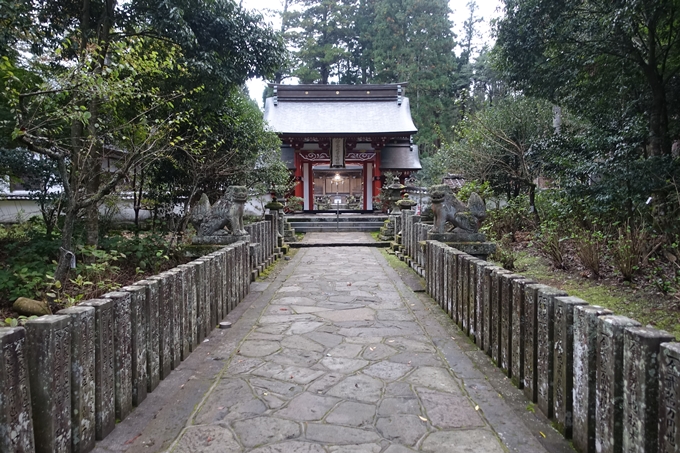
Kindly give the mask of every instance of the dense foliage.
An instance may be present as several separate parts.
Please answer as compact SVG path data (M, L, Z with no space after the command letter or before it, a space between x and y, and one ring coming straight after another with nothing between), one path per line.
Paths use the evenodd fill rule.
M247 101L239 88L249 76L272 76L284 61L283 42L277 34L263 23L261 16L243 10L231 0L114 1L102 0L84 2L35 0L21 3L2 1L2 59L0 75L5 87L0 113L5 133L9 124L12 132L0 142L5 148L23 147L52 161L62 193L64 220L61 226L61 254L55 278L64 283L69 263L68 252L74 250L75 223L84 216L89 224L85 231L86 243L95 247L99 239L99 206L106 197L132 178L137 211L149 185L163 162L178 171L191 170L181 165L183 158L196 162L215 160L228 163L224 171L231 175L254 170L258 156L277 148L276 136L266 132L259 111ZM231 182L225 180L205 182L194 182L196 190Z

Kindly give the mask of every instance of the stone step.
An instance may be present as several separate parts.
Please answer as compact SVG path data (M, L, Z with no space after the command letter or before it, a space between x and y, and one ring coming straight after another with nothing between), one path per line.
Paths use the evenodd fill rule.
M336 226L336 224L347 227L360 226L369 226L379 228L383 227L385 225L381 222L361 221L356 221L352 222L299 222L301 223L293 222L290 223L293 228L297 230L299 227L303 227L311 225Z
M383 224L387 217L385 216L341 216L337 217L331 216L289 217L286 219L287 223L294 225L304 223L333 223L338 222L342 223L365 222L378 223Z
M359 224L361 225L347 225L341 224L337 226L334 224L307 224L309 225L297 226L295 228L296 232L304 233L309 232L333 232L337 231L342 232L349 232L358 231L366 232L379 231L380 227L371 225Z

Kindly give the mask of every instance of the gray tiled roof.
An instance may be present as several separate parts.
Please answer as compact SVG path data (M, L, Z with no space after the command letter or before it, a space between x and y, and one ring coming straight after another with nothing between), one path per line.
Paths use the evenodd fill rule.
M304 102L280 102L276 106L272 97L266 100L264 118L275 132L286 134L303 134L307 135L324 134L384 134L405 133L410 134L418 132L411 117L409 99L404 97L400 106L396 101L373 101L351 102L334 101Z
M414 144L412 147L407 144L386 145L380 152L380 166L381 170L421 170L422 168L419 157L418 147Z

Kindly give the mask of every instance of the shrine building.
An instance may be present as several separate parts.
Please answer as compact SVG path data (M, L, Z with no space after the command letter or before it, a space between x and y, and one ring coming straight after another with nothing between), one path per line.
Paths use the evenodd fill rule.
M421 169L417 146L412 143L412 137L417 131L412 119L408 98L404 96L405 83L380 85L272 85L274 96L266 99L264 118L280 138L282 158L299 183L295 187L295 195L304 199L304 210L308 212L331 210L374 211L373 201L382 187L381 174L388 171L398 175L402 181L412 173Z

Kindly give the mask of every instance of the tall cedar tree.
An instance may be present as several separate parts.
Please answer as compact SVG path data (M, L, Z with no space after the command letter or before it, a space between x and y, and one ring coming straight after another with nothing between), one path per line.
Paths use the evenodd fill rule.
M455 46L452 24L449 18L450 11L447 0L378 0L376 4L375 37L373 43L373 59L375 67L374 82L409 82L408 92L415 121L419 128L417 140L420 144L440 146L440 132L446 137L455 119L454 94L451 78L456 68L456 60L453 50Z
M303 8L292 21L296 31L293 37L298 63L296 74L303 83L386 83L409 82L408 90L414 119L420 131L416 139L420 145L439 145L440 133L449 134L456 117L455 94L451 78L456 69L456 60L453 50L455 45L451 22L448 18L450 11L446 0L299 0Z

